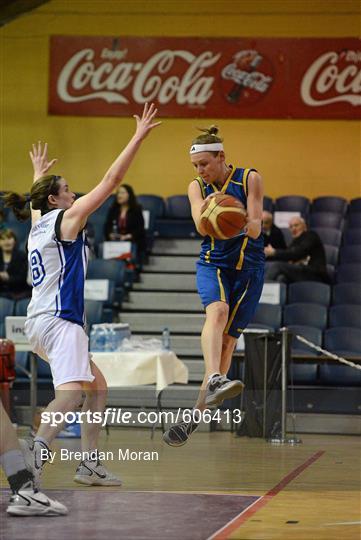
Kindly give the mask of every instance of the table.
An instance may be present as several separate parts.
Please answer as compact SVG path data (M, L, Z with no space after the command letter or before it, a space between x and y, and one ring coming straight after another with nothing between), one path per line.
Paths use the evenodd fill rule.
M177 383L187 384L188 380L188 369L182 361L180 361L173 351L158 350L150 351L140 351L137 350L128 352L91 352L92 359L102 372L106 380L108 387L131 386L152 384L156 383L156 389L157 395L170 384Z
M92 359L97 366L102 372L106 380L108 387L133 386L141 385L156 384L157 404L158 410L162 411L161 397L163 389L169 385L175 383L187 384L188 380L188 369L182 361L180 361L173 351L162 350L146 351L136 350L128 352L91 352ZM151 431L151 437L153 439L156 425L154 424ZM163 433L164 431L164 422L162 417L161 422ZM108 425L106 428L108 433Z

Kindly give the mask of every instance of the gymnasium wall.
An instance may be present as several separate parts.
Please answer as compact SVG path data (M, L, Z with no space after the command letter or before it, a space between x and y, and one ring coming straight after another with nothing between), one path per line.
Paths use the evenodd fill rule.
M0 29L0 89L1 93L0 174L2 190L15 189L27 192L31 179L31 166L28 153L32 141L48 141L51 155L60 158L54 171L65 176L74 191L87 191L96 183L133 133L134 119L49 116L47 112L49 35L174 36L230 37L235 36L279 37L350 37L359 35L360 9L358 0L225 0L172 0L90 0L53 0L38 9L15 20ZM303 194L312 198L326 193L352 198L360 195L360 121L272 120L229 120L217 119L224 139L228 163L257 167L264 179L266 194L273 197L291 193ZM193 173L187 150L197 125L209 125L215 120L164 119L163 124L145 142L126 178L134 187L137 193L154 193L164 196L185 192Z

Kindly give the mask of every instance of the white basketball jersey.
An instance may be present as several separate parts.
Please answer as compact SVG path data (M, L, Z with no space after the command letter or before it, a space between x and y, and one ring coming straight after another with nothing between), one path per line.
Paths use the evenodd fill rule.
M65 210L57 209L44 214L35 224L30 231L28 242L28 250L29 266L31 270L33 287L32 295L27 314L29 318L45 313L68 320L83 326L85 322L84 307L84 283L87 269L88 251L86 235L84 230L80 232L76 240L72 241L62 241L57 237L55 227L58 218L62 219L60 215Z

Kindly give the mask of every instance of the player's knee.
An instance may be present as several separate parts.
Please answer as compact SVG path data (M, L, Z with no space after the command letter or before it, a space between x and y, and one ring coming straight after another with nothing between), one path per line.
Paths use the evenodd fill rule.
M212 320L212 324L221 325L226 325L228 319L229 309L228 305L223 302L219 302L219 303L213 305L211 311L210 309L207 313L207 318Z

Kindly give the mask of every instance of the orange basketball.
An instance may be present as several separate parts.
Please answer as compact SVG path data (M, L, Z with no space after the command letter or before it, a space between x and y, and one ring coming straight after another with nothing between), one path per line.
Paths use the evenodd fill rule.
M247 218L247 213L242 203L233 196L225 194L216 194L215 196L206 201L202 209L201 220L202 227L208 235L218 239L225 240L239 235L246 224Z

